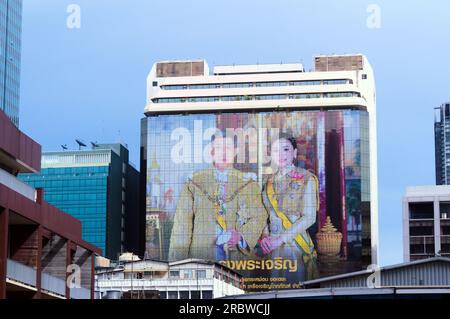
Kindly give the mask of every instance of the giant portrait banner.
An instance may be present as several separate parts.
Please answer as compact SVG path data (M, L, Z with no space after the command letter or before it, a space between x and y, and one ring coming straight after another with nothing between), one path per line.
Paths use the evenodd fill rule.
M256 290L299 288L302 282L326 276L358 270L370 264L370 213L368 115L366 111L350 110L329 111L284 111L253 113L230 113L151 116L143 120L143 145L147 170L146 185L146 257L171 261L193 258L205 259L223 264L243 274L242 288L249 291Z

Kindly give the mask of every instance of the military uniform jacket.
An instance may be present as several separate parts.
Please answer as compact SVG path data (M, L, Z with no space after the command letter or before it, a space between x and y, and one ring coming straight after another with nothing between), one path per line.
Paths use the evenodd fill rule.
M218 198L219 184L215 177L215 170L213 168L194 173L185 184L181 192L176 210L170 243L169 260L178 260L188 258L199 258L209 260L216 260L217 221L216 216L216 206ZM247 245L247 250L241 249L230 251L229 260L239 260L253 257L254 248L268 222L268 214L262 203L260 189L257 183L246 174L234 169L229 170L226 185L226 195L224 199L227 209L223 217L225 221L227 230L233 229L241 233Z

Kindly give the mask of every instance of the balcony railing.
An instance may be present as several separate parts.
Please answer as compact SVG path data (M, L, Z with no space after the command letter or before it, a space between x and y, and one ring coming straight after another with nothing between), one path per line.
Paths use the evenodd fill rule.
M21 283L29 286L36 287L36 270L33 268L7 258L7 278Z
M156 289L159 287L198 287L213 286L213 278L209 279L187 279L189 280L184 279L174 280L176 279L167 280L169 279L163 280L135 279L101 279L97 280L96 287L102 290L118 290L127 291L133 289L148 289L146 290Z
M63 296L65 296L65 292L66 284L65 280L58 278L47 273L42 272L41 277L41 286L42 290L43 290Z
M82 287L78 288L71 288L70 291L70 298L73 299L89 299L91 298L91 294L89 289Z
M35 288L36 284L37 271L33 268L10 259L7 259L7 278L16 282ZM41 272L41 289L46 292L56 294L61 296L65 296L66 281L44 272ZM82 287L79 288L74 288L70 289L70 294L71 298L76 299L91 299L91 293L89 289Z
M16 192L33 201L36 201L36 190L32 187L24 183L18 179L16 177L1 169L0 170L0 184L2 184L6 186Z

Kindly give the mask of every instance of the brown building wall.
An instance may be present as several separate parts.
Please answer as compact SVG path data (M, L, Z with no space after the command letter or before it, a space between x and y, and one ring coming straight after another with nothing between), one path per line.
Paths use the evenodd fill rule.
M46 273L58 278L65 280L66 276L66 240L54 234L50 239L45 238L43 242L41 262L42 272Z
M5 209L0 206L0 299L6 298L6 281L7 261L8 239L8 232L9 214L9 210Z
M10 246L10 258L20 263L32 267L37 267L38 247L38 227L33 225L21 225L19 226L11 225L9 230Z
M18 129L9 119L4 113L3 111L0 111L0 153L3 153L12 158L19 161L29 168L35 171L39 171L41 167L41 146ZM4 164L1 161L0 159L0 164Z
M170 77L193 76L200 76L204 75L204 61L194 61L192 62L162 62L157 64L156 69L156 73L157 77Z
M91 299L93 295L94 265L92 259L95 254L101 255L101 250L81 240L81 223L71 216L62 212L45 202L40 198L34 202L0 183L0 299L8 297L6 293L6 281L7 259L10 258L22 264L35 268L37 272L36 285L37 291L28 297L41 298L41 283L40 276L41 272L50 274L63 280L67 278L67 266L71 263L75 263L81 266L82 286L91 290ZM73 258L68 258L68 244L73 252ZM66 298L70 296L68 287L66 289ZM20 220L19 224L15 224L15 220ZM38 192L41 197L43 192Z
M82 240L81 222L75 218L61 211L55 207L45 202L41 199L38 199L37 203L32 201L1 184L0 185L0 209L7 208L31 222L42 226L52 233L60 236L75 243L77 245L101 255L101 250L94 246ZM39 196L43 196L41 191Z
M332 71L342 71L363 70L363 55L354 55L352 56L323 56L315 57L315 71L321 72Z

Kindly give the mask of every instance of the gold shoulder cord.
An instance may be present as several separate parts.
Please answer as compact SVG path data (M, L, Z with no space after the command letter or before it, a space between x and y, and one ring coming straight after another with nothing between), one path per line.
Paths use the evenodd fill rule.
M212 203L216 204L219 202L218 197L218 195L214 196L211 195L198 184L191 179L191 183L203 193ZM226 203L233 201L234 199L240 191L241 191L253 181L249 181L247 182L236 190L231 196L225 198L223 202Z

